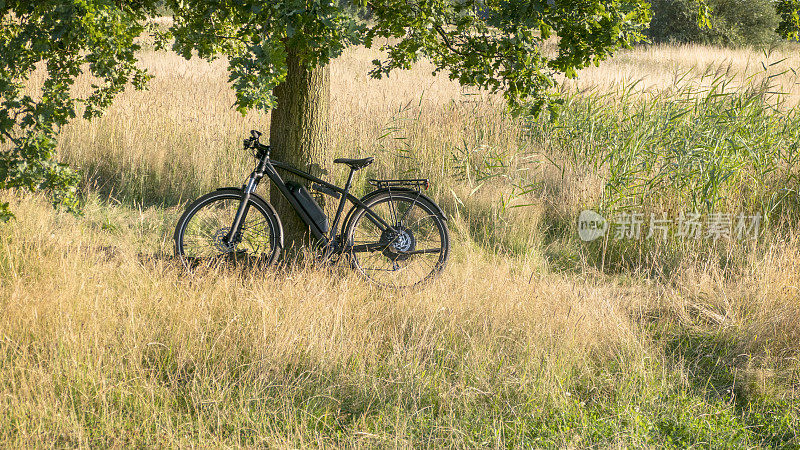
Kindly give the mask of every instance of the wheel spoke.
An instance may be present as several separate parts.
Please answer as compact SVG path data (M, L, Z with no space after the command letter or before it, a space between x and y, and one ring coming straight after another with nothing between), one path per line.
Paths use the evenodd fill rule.
M216 195L211 194L207 200L185 213L190 215L179 222L183 228L179 235L177 246L178 253L186 263L194 264L201 260L217 259L221 257L231 263L267 257L266 261L273 261L279 249L275 246L273 221L257 203L251 203L243 220L237 240L230 249L223 239L228 233L241 201L240 194L224 193Z
M387 220L393 229L385 230L376 229L365 209L355 214L353 223L348 229L349 251L354 263L362 274L378 284L401 287L414 285L430 278L441 270L447 257L448 239L446 226L436 213L436 207L417 193L392 193L377 198L368 205L374 214Z

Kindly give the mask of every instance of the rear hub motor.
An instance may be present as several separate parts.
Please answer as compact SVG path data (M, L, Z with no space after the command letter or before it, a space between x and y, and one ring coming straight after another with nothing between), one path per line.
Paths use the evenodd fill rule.
M382 234L381 241L388 243L382 253L388 258L393 261L405 261L414 255L407 254L416 248L416 240L411 230L398 224L391 230L387 228Z

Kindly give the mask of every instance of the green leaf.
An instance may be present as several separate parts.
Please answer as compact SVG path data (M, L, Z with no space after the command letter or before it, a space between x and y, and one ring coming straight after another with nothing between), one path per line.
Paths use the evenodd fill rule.
M7 222L15 216L10 212L9 202L0 202L0 222ZM0 0L0 7L2 7L2 0Z

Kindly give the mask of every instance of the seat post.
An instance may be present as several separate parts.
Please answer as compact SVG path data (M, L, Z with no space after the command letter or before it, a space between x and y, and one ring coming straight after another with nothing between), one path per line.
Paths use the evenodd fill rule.
M354 173L356 169L351 167L351 169L346 183L344 189L344 193L341 197L333 223L330 230L330 240L334 239L336 235L339 221L345 205L351 184Z

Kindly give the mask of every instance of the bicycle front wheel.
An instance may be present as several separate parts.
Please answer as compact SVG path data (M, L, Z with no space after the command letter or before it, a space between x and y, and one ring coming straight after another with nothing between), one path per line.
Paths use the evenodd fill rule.
M231 263L254 263L266 265L273 264L279 256L282 239L282 229L279 218L272 207L258 197L251 196L239 234L229 246L225 239L229 233L239 207L243 199L243 193L237 189L223 189L202 196L190 205L179 220L174 235L175 253L189 269L202 264Z
M429 280L437 275L445 267L449 253L449 233L445 222L441 216L439 210L431 200L417 192L390 192L386 191L373 197L365 203L369 210L362 208L356 210L347 228L346 234L351 260L357 271L368 279L378 284L395 288L411 287ZM372 214L380 218L392 228L386 228Z

